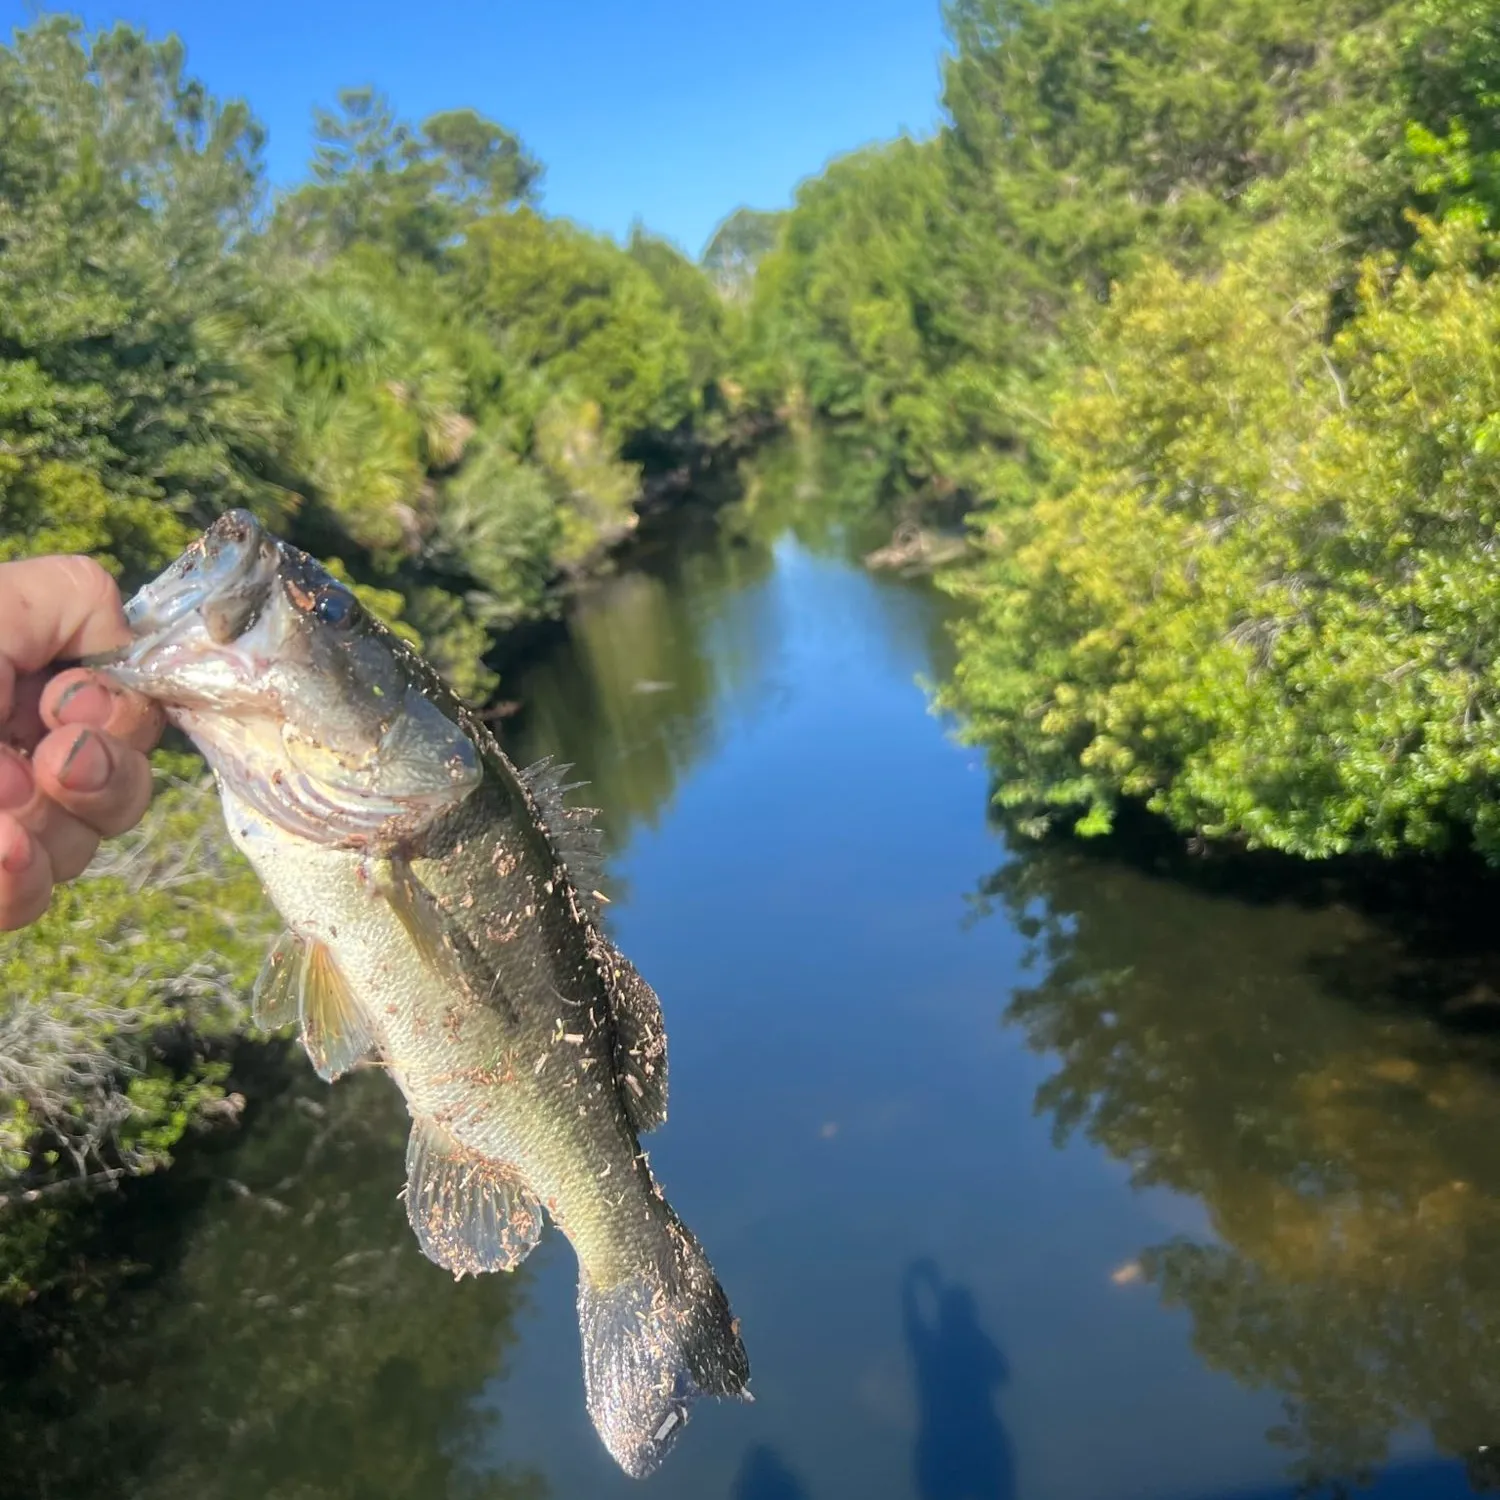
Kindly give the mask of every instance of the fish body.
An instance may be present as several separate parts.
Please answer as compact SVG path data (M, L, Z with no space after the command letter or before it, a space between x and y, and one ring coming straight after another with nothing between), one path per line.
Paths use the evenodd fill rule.
M748 1363L729 1304L701 1248L662 1195L638 1139L666 1117L666 1039L657 997L605 934L595 912L587 815L565 806L557 770L518 771L484 724L450 693L434 671L310 558L265 533L247 513L230 512L127 606L137 642L104 665L120 682L154 697L205 753L218 782L227 826L288 925L257 984L256 1015L271 1028L295 1021L313 1065L330 1080L367 1058L381 1062L402 1089L412 1118L405 1207L424 1254L459 1275L515 1268L539 1241L545 1212L572 1243L580 1265L578 1303L588 1410L607 1448L627 1472L644 1477L663 1460L700 1395L747 1397Z

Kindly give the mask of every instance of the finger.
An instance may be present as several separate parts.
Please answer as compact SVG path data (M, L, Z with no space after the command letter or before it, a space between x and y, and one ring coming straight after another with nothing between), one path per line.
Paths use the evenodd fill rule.
M85 871L96 853L101 839L97 830L46 796L38 796L30 808L16 817L40 848L50 868L50 880L53 885L75 879Z
M37 791L96 835L112 837L135 825L146 810L152 791L152 772L146 756L101 730L68 726L51 733L40 743L31 760ZM44 829L41 833L53 857L56 878L67 879L61 867L72 863L62 859L50 833Z
M0 723L9 716L16 677L38 671L59 656L77 656L106 651L128 643L131 637L116 583L100 564L86 557L59 555L0 564L0 670Z
M55 732L38 747L41 764L0 746L0 814L11 838L17 830L29 836L29 844L15 846L11 877L22 880L26 893L35 894L26 882L34 877L20 864L28 847L46 864L45 886L78 877L87 867L98 847L102 830L54 798L59 794L111 832L122 831L140 818L150 794L150 770L144 755L107 740L99 731L76 730Z
M25 926L41 917L49 907L53 884L51 866L46 852L12 813L0 812L0 931L12 931Z
M115 738L141 751L150 751L159 740L164 724L161 710L148 699L122 688L85 669L73 669L59 674L48 683L41 697L40 716L47 727L54 729L76 725L102 729Z
M24 750L32 748L47 730L39 707L45 684L44 678L37 674L27 674L12 683L9 713L0 718L0 742Z
M0 812L18 815L32 804L35 798L35 785L30 762L11 748L0 745Z

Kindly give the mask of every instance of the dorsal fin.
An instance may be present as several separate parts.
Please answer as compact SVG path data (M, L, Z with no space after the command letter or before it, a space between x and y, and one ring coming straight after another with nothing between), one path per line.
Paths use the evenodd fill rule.
M580 898L593 912L597 912L597 887L602 884L603 856L602 832L593 821L599 809L569 805L565 799L567 793L588 784L582 781L565 782L563 778L572 767L568 763L554 765L549 755L518 772L536 802L546 832L556 855L566 868Z
M615 1068L625 1109L637 1131L647 1133L665 1121L667 1110L667 1041L660 1001L653 989L607 937L598 936L597 962L609 992L615 1024Z

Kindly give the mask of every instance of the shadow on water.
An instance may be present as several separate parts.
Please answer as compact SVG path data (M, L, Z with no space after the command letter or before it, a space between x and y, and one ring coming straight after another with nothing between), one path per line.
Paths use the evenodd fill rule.
M1015 1500L1014 1464L1010 1443L996 1411L994 1396L1010 1375L1003 1353L981 1327L973 1294L964 1286L943 1280L934 1262L924 1259L909 1264L901 1283L902 1322L914 1373L918 1413L914 1460L915 1485L921 1500Z
M1201 1360L1251 1388L1280 1394L1287 1418L1267 1435L1290 1454L1289 1478L1313 1491L1366 1482L1383 1466L1398 1431L1426 1427L1440 1451L1467 1459L1477 1482L1500 1402L1500 1052L1472 992L1500 970L1500 954L1479 929L1478 895L1412 891L1408 908L1352 868L1296 871L1278 888L1275 861L1193 860L1116 841L1012 841L1014 856L982 884L979 905L998 905L1029 942L1034 982L1013 990L1003 1019L1054 1065L1035 1097L1060 1143L1077 1134L1129 1165L1133 1184L1198 1197L1207 1211L1212 1239L1181 1236L1141 1252L1140 1266L1165 1305L1187 1311ZM1494 913L1500 899L1493 877L1477 877Z
M749 1449L731 1491L730 1500L809 1500L808 1491L772 1447L763 1444Z

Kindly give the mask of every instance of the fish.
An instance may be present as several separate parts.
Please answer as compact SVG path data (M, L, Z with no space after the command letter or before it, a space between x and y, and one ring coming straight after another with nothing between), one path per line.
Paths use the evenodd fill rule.
M156 702L203 754L215 778L230 838L249 860L287 927L268 954L252 999L256 1021L272 1031L295 1023L310 1063L330 1083L363 1062L384 1067L402 1091L411 1120L403 1198L420 1251L456 1276L514 1270L538 1244L546 1217L572 1244L578 1263L577 1307L587 1410L604 1445L625 1473L644 1479L661 1464L702 1396L753 1400L739 1323L701 1245L669 1205L639 1141L667 1117L667 1041L659 998L603 929L597 897L599 841L588 812L567 803L563 766L515 767L481 718L450 691L434 668L315 560L237 509L220 517L125 607L132 643L89 664Z

